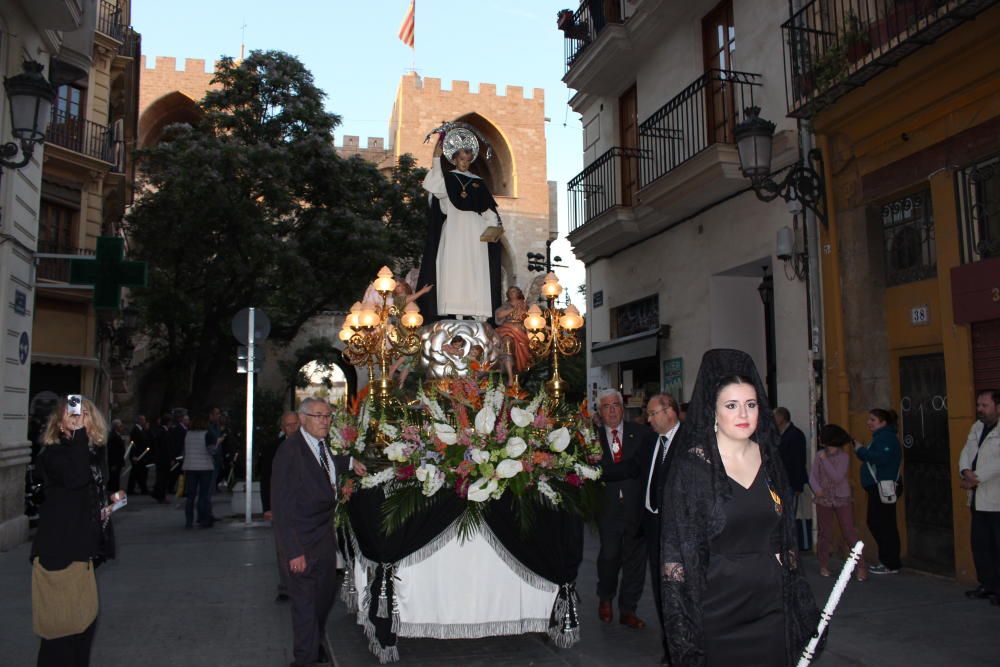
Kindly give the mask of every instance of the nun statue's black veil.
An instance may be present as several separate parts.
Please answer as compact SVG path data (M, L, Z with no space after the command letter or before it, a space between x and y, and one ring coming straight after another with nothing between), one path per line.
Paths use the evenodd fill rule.
M672 666L692 667L706 664L702 605L708 583L707 576L711 540L725 528L724 506L733 495L732 484L721 460L715 432L716 397L726 380L735 376L746 378L756 387L759 410L758 426L752 438L760 447L763 468L771 490L781 498L780 560L782 568L782 590L774 592L780 597L785 619L785 644L788 664L793 665L818 624L819 615L812 592L799 569L793 515L783 509L792 507L792 492L778 454L779 433L762 383L750 355L738 350L717 349L705 352L684 423L671 447L677 447L661 499L661 578L664 627Z

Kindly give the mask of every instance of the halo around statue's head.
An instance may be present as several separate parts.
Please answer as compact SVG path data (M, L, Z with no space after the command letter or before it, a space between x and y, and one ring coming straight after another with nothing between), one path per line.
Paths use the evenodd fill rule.
M442 151L448 161L454 164L453 155L460 150L467 150L471 152L472 156L471 161L475 161L478 156L479 150L479 141L473 132L463 127L458 127L449 130L446 134L443 142Z

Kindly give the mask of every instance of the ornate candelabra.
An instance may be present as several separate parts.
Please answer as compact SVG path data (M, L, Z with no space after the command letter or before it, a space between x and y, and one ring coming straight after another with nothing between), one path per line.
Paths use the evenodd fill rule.
M373 283L374 288L381 298L381 305L357 302L352 307L338 336L346 345L344 356L354 366L368 366L369 382L374 385L374 398L380 405L385 406L391 399L390 393L391 381L389 368L399 357L416 355L420 348L420 338L418 331L423 322L423 318L416 303L410 303L401 309L391 302L390 297L397 284L389 267L382 267Z
M563 289L554 273L550 271L547 275L541 291L547 302L546 313L535 303L530 307L524 321L529 340L529 348L537 363L551 353L552 377L546 384L547 391L557 401L561 400L565 392L565 383L559 374L559 357L576 355L581 350L582 344L574 332L583 326L584 320L575 306L569 305L564 309L560 309L555 306L555 300L562 293Z

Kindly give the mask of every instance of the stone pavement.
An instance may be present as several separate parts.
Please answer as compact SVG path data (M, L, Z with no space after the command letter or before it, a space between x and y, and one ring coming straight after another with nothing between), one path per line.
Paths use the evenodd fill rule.
M183 513L172 505L155 505L147 497L135 497L116 517L119 559L98 569L101 611L92 660L93 667L219 667L282 667L290 662L291 633L288 607L273 602L276 582L275 553L270 529L263 525L245 528L241 519L227 519L212 529L183 530ZM949 580L915 573L873 578L865 584L851 583L834 620L826 653L814 663L818 667L881 666L997 665L1000 661L1000 608L963 598L961 586ZM406 639L400 641L401 664L409 666L467 665L610 666L656 665L660 656L652 600L648 588L637 613L652 624L643 631L632 631L616 623L604 626L596 618L595 580L596 536L589 535L578 584L582 602L582 641L571 650L555 649L543 635L451 641ZM28 545L0 555L0 667L27 667L35 663L37 640L31 633ZM377 665L361 632L338 599L327 631L341 667ZM833 580L818 578L815 558L805 557L805 564L818 597L824 602ZM229 508L229 495L221 494L216 499L216 513L223 516Z

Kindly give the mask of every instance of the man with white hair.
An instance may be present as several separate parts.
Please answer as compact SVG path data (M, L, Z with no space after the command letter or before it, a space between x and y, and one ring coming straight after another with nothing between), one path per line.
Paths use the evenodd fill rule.
M325 400L307 397L299 407L300 429L285 440L274 458L272 477L272 500L273 522L279 557L286 561L289 573L287 590L291 603L294 642L292 667L302 667L333 662L333 655L325 636L326 622L334 602L336 589L337 541L333 521L338 493L337 476L351 467L361 476L366 472L364 465L345 456L334 456L326 440L331 426L332 408Z
M597 429L602 448L601 466L606 476L602 507L598 520L600 550L597 561L598 580L599 616L602 622L610 623L613 615L612 602L617 592L620 623L634 629L642 629L646 623L634 614L643 589L645 576L646 552L641 529L644 484L635 475L635 458L642 447L649 446L653 434L647 426L623 421L624 409L622 394L614 389L605 389L598 393L598 410L603 426Z

